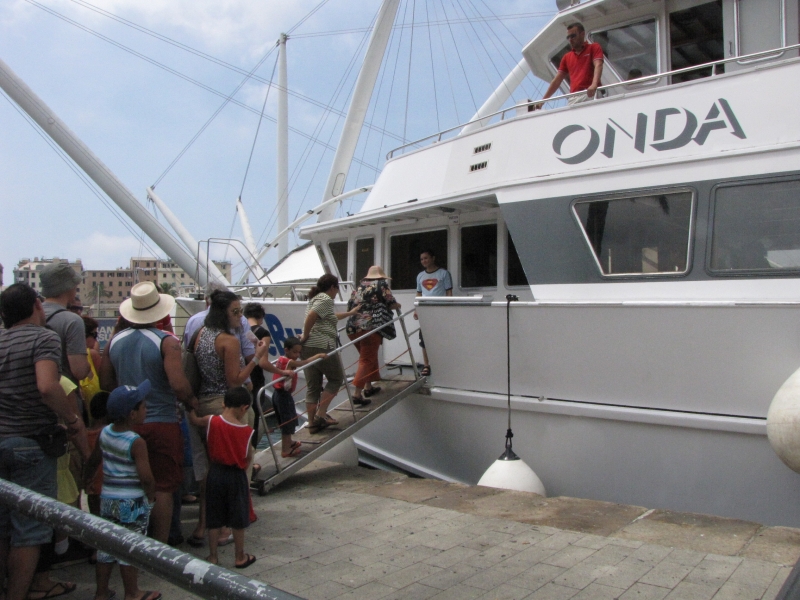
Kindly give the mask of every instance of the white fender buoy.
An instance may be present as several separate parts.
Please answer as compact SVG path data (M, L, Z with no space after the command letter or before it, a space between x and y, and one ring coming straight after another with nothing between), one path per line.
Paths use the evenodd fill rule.
M489 487L519 491L530 492L546 497L546 491L544 485L534 471L523 461L514 455L514 458L508 459L505 453L490 466L478 482L479 486Z
M767 416L767 433L771 447L783 462L794 471L800 473L800 369L797 369L783 384L775 395L770 405Z

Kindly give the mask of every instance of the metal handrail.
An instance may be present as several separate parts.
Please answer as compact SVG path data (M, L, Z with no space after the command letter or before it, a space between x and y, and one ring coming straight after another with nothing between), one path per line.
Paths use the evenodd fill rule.
M338 355L340 361L342 351L347 348L394 323L399 321L407 345L415 380L421 379L414 357L409 335L403 318L413 313L417 309L412 309L402 314L399 309L395 309L397 316L390 321L345 344L340 346L328 353L325 358L314 360L296 370L296 374L334 355ZM261 404L266 397L266 393L269 388L273 388L276 383L289 380L289 376L283 376L266 383L259 390L256 395L259 413L263 414ZM268 431L265 431L266 437L277 472L281 473L281 469L277 454ZM355 419L355 409L347 380L345 377L345 385L353 414Z
M663 78L729 63L783 54L788 51L800 49L800 44L795 44L749 54L710 62L629 80L614 83L598 87L597 92L613 89L622 86L629 86L633 84L642 84L653 81L657 81ZM462 129L471 124L483 122L500 115L501 120L505 120L505 113L534 105L542 105L571 98L585 93L585 91L560 95L545 99L527 101L495 112L411 142L390 150L386 157L387 160L392 159L394 154L413 146L419 147L431 140L437 142L441 141L443 136L454 131ZM712 71L712 76L716 74L715 67ZM596 93L595 99L599 97Z
M88 545L108 553L203 598L239 600L300 600L297 596L284 592L251 578L210 563L93 515L0 478L0 502L29 517L59 529L68 535L79 539Z

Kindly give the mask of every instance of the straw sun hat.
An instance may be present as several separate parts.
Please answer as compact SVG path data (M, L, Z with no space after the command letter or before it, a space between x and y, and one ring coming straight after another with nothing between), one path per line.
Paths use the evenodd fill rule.
M367 275L363 279L371 280L380 279L391 279L384 271L381 266L374 265L369 268Z
M119 312L128 321L135 324L148 324L156 322L167 316L175 304L175 300L170 294L160 294L153 282L148 281L139 283L131 288L131 297L127 299L120 305Z

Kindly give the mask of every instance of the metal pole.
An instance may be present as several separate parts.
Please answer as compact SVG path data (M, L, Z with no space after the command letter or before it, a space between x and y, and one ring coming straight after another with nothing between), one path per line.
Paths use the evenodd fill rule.
M187 273L194 273L198 267L198 263L191 255L169 232L162 224L157 221L114 174L36 94L16 74L6 63L0 60L0 86L17 105L36 122L39 126L108 196L138 226L176 263ZM208 270L202 268L197 281L202 285L208 284Z
M0 478L0 502L27 516L56 528L96 548L123 559L127 562L203 598L224 599L251 599L298 600L297 596L279 590L258 581L209 563L157 541L126 529L108 521L7 481Z
M288 88L286 45L287 36L282 32L279 43L278 70L277 126L276 142L277 148L277 169L276 178L277 220L278 230L282 232L287 228L289 215L288 206L288 183L289 177L288 154ZM279 261L288 254L288 233L277 239Z
M419 379L420 377L417 367L416 361L414 357L409 336L405 322L403 317L401 314L400 309L396 309L396 312L399 318L398 320L402 329L404 336L406 340L412 367L415 377L415 379Z

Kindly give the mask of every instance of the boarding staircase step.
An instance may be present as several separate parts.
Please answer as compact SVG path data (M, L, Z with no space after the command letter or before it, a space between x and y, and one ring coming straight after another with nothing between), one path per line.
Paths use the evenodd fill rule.
M265 495L269 490L353 435L379 417L404 398L420 390L426 383L426 378L413 379L402 375L396 378L380 380L381 392L371 397L371 403L366 406L358 406L353 410L348 396L344 394L344 401L337 404L341 395L334 399L328 412L339 423L312 435L306 426L299 428L292 438L302 443L301 450L298 456L287 458L280 457L280 444L274 442L267 436L268 447L258 452L253 461L262 467L253 478L253 482L260 495Z

